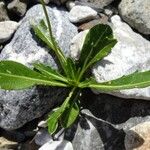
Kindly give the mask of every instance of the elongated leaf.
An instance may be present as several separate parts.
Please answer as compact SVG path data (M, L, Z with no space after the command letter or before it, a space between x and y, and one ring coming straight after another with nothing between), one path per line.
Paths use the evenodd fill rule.
M52 80L51 80L45 76L37 72L36 72L21 64L13 61L1 61L0 64L0 87L3 89L9 90L14 89L12 90L18 89L22 89L30 87L36 85L44 85L55 86L59 86L66 87L67 85L63 83Z
M44 21L45 20L41 20L39 24L37 25L33 25L32 23L32 27L35 33L38 37L40 39L45 43L47 44L49 48L54 49L54 46L51 40L51 38L48 33L49 33L48 30L48 29Z
M58 124L58 120L62 113L61 109L59 108L55 110L49 117L47 122L48 128L48 132L52 134L57 130Z
M71 58L67 58L67 74L68 78L72 79L76 79L76 73L77 71L75 63Z
M82 84L81 83L81 87L88 87L98 89L104 91L108 91L121 90L126 89L139 88L143 88L149 86L150 86L150 71L147 71L143 72L136 72L132 74L125 76L122 77L118 79L114 80L108 82L98 83L92 81L87 84L88 83Z
M77 104L78 103L74 103L68 107L64 112L61 117L61 123L64 128L67 128L71 126L77 118L79 114L79 108Z
M74 94L75 88L73 88L69 94L69 95L65 100L61 106L62 107L60 107L53 112L49 117L47 122L48 124L48 129L49 133L53 134L56 130L58 126L59 120L62 115L64 112L69 106L69 102L73 94Z
M58 71L53 69L49 66L47 66L41 63L35 63L37 64L33 64L36 70L37 69L39 72L40 70L40 73L51 79L58 80L65 82L68 82L66 78L59 73Z
M89 66L106 56L111 52L112 47L116 44L116 40L113 37L113 33L111 28L107 25L105 25L99 24L90 29L90 30L87 35L85 39L85 41L82 48L80 57L79 61L79 65L84 67L86 67L81 69L87 69L87 65L89 68Z

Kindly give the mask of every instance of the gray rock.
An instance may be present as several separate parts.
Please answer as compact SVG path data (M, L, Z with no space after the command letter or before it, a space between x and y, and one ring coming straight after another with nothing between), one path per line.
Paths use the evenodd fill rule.
M47 129L42 129L38 131L34 138L35 143L40 146L41 146L47 143L48 142L52 142L53 141L52 136L48 133Z
M112 3L114 0L77 0L74 2L78 5L83 5L88 6L94 9L99 10L103 9L104 7Z
M96 18L97 14L97 12L91 8L87 6L74 6L71 10L69 14L69 18L72 23L79 23L94 19Z
M4 22L0 22L0 44L9 40L17 29L19 25L19 23L12 21L2 21Z
M72 128L67 130L65 138L68 140L72 140L74 150L92 150L90 149L99 150L125 150L124 138L125 138L127 132L133 127L141 123L150 121L150 112L149 110L150 106L148 101L136 100L132 99L128 101L124 99L105 94L95 95L90 93L88 90L86 94L85 92L85 97L83 100L81 104L83 108L81 112L81 117L80 117L78 122Z
M9 19L5 5L5 3L1 1L0 2L0 21L2 21L9 20Z
M7 7L10 13L13 13L20 17L24 16L24 14L25 14L27 10L27 6L28 0L14 0L8 4Z
M150 1L148 0L133 0L135 1L131 0L122 0L119 6L119 10L122 17L126 22L134 28L136 29L140 32L144 34L150 34L150 18L149 20L150 12Z
M63 141L58 141L48 142L45 144L40 148L38 149L41 150L49 150L47 149L52 150L73 150L73 148L71 142L65 140Z
M116 16L112 17L112 28L115 36L118 41L118 42L112 50L110 54L97 64L93 69L93 73L97 81L100 82L116 79L124 75L127 75L132 73L136 71L141 71L150 70L150 51L147 49L150 49L150 42L145 39L140 35L136 33L125 23L121 22L119 16ZM114 92L110 93L116 96L127 98L143 99L150 100L150 87L146 87L148 88L126 90L122 90L118 92Z
M70 0L66 2L66 6L69 11L75 6L75 2L71 0Z
M63 100L64 96L66 96L66 90L58 88L51 88L35 87L30 89L17 91L10 91L0 90L0 127L1 127L7 130L12 130L18 128L22 126L29 121L30 121L41 116L59 102ZM5 59L14 60L22 63L31 67L31 63L38 61L43 62L53 67L58 68L52 56L48 53L48 49L40 43L33 33L31 27L30 22L37 22L44 17L43 11L41 5L36 5L30 9L27 13L20 26L16 32L12 40L2 51L0 55L0 60ZM58 40L60 46L63 50L66 56L69 50L70 41L77 33L77 28L72 24L70 22L68 18L68 12L62 8L58 9L54 7L48 7L48 13L50 17L52 23L53 31L57 40Z

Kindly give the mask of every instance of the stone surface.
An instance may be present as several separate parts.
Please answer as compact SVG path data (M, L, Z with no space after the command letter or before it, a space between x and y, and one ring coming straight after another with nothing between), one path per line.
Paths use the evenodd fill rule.
M115 0L76 0L75 2L77 3L75 4L88 6L94 9L99 10L100 8L100 10L114 1Z
M70 53L71 57L75 59L76 60L78 60L80 55L80 53L79 53L81 50L84 43L85 38L89 30L84 30L86 31L83 31L79 33L72 39L70 49Z
M125 144L126 150L146 150L150 149L150 134L149 136L150 128L150 122L146 122L139 124L133 127L127 132L126 133L125 140Z
M71 0L70 0L66 2L66 6L69 11L75 6L75 2Z
M72 128L67 130L66 132L65 139L70 140L72 140L74 150L92 150L90 149L99 150L125 150L125 148L124 139L127 132L133 127L141 123L150 121L150 106L148 101L138 100L131 99L127 101L127 100L109 95L103 94L95 95L90 92L92 91L86 91L88 92L84 93L85 96L81 103L82 109L80 117L78 121Z
M20 17L24 16L24 14L25 14L27 10L27 6L28 0L14 0L10 2L7 6L8 9L10 13L13 13Z
M127 75L132 73L136 71L141 71L150 70L150 50L149 52L150 46L150 42L142 37L142 36L136 33L125 23L121 22L119 16L116 16L112 17L112 27L115 37L118 41L118 42L112 50L112 52L95 66L93 69L93 73L97 81L100 82L116 79L124 75ZM143 99L150 100L150 87L146 87L148 88L139 89L123 90L116 92L112 92L113 95L121 97L128 98Z
M122 17L126 22L134 28L138 30L140 32L144 34L150 34L150 18L149 20L150 12L150 1L148 0L122 0L119 6L119 10Z
M0 127L1 127L7 130L12 130L18 128L22 126L26 123L32 120L41 116L55 105L62 100L66 93L64 89L47 87L48 88L44 88L39 86L30 89L17 91L10 91L0 90ZM41 5L36 5L30 9L27 13L20 26L16 32L13 39L9 44L5 46L0 55L0 60L5 59L14 60L30 66L32 62L38 61L43 62L56 68L57 66L53 58L48 51L48 50L42 42L39 42L37 38L32 31L30 23L33 22L36 24L41 18L42 20L44 16L43 11ZM69 50L70 41L77 33L77 28L72 24L70 22L68 18L68 12L62 8L56 9L55 7L51 8L52 7L48 7L48 13L50 17L52 24L53 30L61 48L62 48L66 56Z
M19 25L19 23L12 21L2 21L4 22L0 22L0 44L9 40L17 29Z
M49 150L47 149L52 150L73 150L73 148L71 142L67 141L63 140L65 141L58 141L48 142L45 144L40 148L38 149L41 150Z
M16 142L11 141L3 137L0 137L0 150L12 150L17 148L18 143Z
M47 143L48 142L52 142L53 141L52 136L48 133L47 129L42 129L38 131L34 138L35 143L40 146L41 146Z
M90 20L95 19L97 15L97 12L91 8L86 6L74 6L71 10L69 14L69 18L72 23L79 23Z
M0 21L10 20L9 19L7 12L6 7L4 2L0 1Z

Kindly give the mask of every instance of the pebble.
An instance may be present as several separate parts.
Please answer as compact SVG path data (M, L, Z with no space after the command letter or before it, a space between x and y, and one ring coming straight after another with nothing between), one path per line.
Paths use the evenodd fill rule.
M5 3L0 1L0 21L10 20L9 19L5 6Z
M97 12L91 8L87 6L74 6L71 10L69 14L69 20L73 23L79 23L90 20L95 19L97 16Z
M17 29L19 25L20 24L14 21L2 21L4 22L0 22L0 44L9 40Z
M150 148L150 122L146 122L139 124L133 127L126 133L125 140L125 144L126 150L149 150Z

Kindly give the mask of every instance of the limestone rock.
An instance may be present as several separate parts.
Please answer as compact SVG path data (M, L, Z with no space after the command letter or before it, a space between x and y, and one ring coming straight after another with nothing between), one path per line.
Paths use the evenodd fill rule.
M122 0L119 6L119 10L122 17L127 23L140 32L144 34L150 34L150 18L149 20L150 12L150 1L148 0L133 0L135 1L131 0Z
M95 19L97 15L97 12L91 8L86 6L74 6L71 10L69 14L69 18L72 23L79 23L90 20Z
M66 95L64 89L48 87L44 88L40 86L34 87L30 89L17 91L10 91L0 90L0 127L1 127L7 130L13 130L22 126L26 123L32 120L41 116L48 111L55 105L62 101ZM49 51L42 42L40 42L33 32L31 28L31 22L37 23L44 18L44 14L41 5L36 5L30 9L27 13L22 22L20 26L16 32L12 40L9 44L5 46L0 55L0 60L8 59L20 62L31 67L33 62L39 61L51 66L57 68L55 61L51 55L48 51ZM72 24L70 22L68 18L68 12L63 8L47 7L48 11L52 24L53 32L60 46L63 50L63 52L67 55L69 51L70 40L77 34L77 28Z
M2 21L4 22L0 22L0 44L7 41L8 40L9 40L17 29L19 25L20 24L14 21Z

